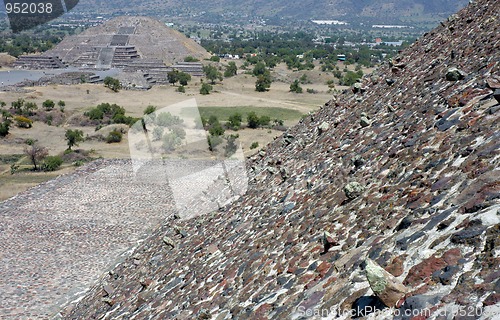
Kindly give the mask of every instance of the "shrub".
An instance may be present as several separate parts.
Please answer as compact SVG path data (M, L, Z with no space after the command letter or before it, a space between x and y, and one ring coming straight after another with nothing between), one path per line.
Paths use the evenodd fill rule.
M158 126L164 127L168 127L176 125L179 125L183 123L183 120L177 116L173 116L171 113L167 112L158 113L155 121Z
M120 81L118 79L107 76L104 80L104 86L110 88L112 91L117 92L122 88Z
M163 135L164 131L162 127L155 127L153 130L152 134L153 138L153 141L157 141L161 139Z
M53 101L49 99L45 100L42 104L42 107L47 111L48 111L52 110L55 106L55 105L54 101Z
M259 118L259 125L261 126L265 126L269 125L269 124L271 120L272 119L268 116L264 115Z
M300 84L298 80L295 80L290 86L290 91L293 92L298 93L302 93L303 91L302 86L301 88Z
M185 93L185 87L182 85L177 88L177 92Z
M200 60L191 56L187 56L184 58L184 62L197 62Z
M256 128L259 126L259 118L256 113L252 111L247 115L247 119L248 127L251 128L255 129Z
M258 142L253 142L250 147L250 149L253 149L258 148L259 144Z
M162 139L163 143L162 147L166 152L175 150L176 147L182 143L182 139L172 132L165 134Z
M61 100L58 101L58 105L59 107L61 112L64 112L65 106L65 104L66 106L65 101Z
M242 115L238 113L234 113L236 114L231 115L228 120L228 127L234 130L238 130L241 126L242 119Z
M0 124L0 136L2 137L6 137L4 136L8 135L10 127L10 123L9 121L5 121Z
M200 94L205 95L209 95L213 88L210 84L207 83L203 83L200 89Z
M77 143L84 141L83 131L79 130L74 130L68 129L65 134L65 137L67 141L68 149L69 150L71 150L72 146L77 145L79 144Z
M220 123L215 123L217 124L212 125L209 130L209 134L213 136L221 136L223 135L225 131L223 127L222 127Z
M223 139L221 136L216 136L210 135L207 137L207 141L209 146L209 150L213 152L217 146L221 143L222 143Z
M109 132L108 137L107 135L106 142L109 143L117 143L121 142L123 134L115 129L113 131Z
M210 57L210 61L216 62L220 62L220 57L216 55L214 55Z
M23 116L17 116L13 118L16 122L16 125L21 128L31 128L32 126L32 120Z
M157 107L152 105L148 105L144 111L143 115L148 115L155 112L157 109Z
M224 72L224 77L231 77L237 75L237 67L234 61L229 62L229 63Z
M225 148L225 156L228 157L232 156L237 150L238 147L236 143L236 139L240 137L239 136L238 134L234 135L232 134L226 137L227 142Z
M316 90L309 88L306 89L307 93L313 94L315 94L318 92Z
M47 156L44 160L43 164L42 165L42 170L45 171L54 171L58 169L62 165L63 161L61 157L59 156Z

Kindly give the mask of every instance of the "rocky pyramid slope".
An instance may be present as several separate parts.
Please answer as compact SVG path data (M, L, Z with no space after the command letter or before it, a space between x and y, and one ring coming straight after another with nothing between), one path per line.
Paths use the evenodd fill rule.
M99 26L90 28L79 34L66 38L54 48L44 53L45 56L52 56L61 58L67 64L79 67L86 66L124 66L138 59L144 59L148 61L162 61L167 64L182 61L187 56L192 56L201 59L209 57L208 52L196 42L157 20L147 17L123 16L106 22Z
M498 319L500 312L500 139L499 123L500 53L499 7L497 0L477 0L423 37L353 89L328 102L320 111L307 117L248 161L250 184L248 193L237 202L216 212L186 221L170 220L147 239L128 259L111 271L77 304L65 309L61 316L70 319L291 319L309 318L364 316L368 306L381 309L385 306L374 295L366 276L366 270L377 270L377 263L394 276L391 281L400 281L408 292L387 313L366 316L372 319L411 319L401 315L401 310L418 315L415 319L425 319L430 312L433 319L444 319L452 313L456 319Z

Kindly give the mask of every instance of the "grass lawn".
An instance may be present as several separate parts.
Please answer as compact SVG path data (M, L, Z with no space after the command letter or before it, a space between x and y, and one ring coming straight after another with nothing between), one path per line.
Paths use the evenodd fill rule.
M283 120L296 120L301 119L302 113L296 110L289 109L277 107L270 107L266 108L247 106L240 106L236 107L199 107L199 111L201 116L207 118L213 115L217 117L221 121L227 121L230 116L236 113L238 113L242 115L245 122L247 114L253 111L259 116L269 116L272 120L276 119Z

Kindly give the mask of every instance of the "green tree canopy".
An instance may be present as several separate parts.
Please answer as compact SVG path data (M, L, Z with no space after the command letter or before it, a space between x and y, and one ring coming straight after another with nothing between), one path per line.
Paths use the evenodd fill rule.
M65 137L67 141L68 149L69 150L71 150L72 147L76 145L77 146L79 142L85 141L84 140L84 134L82 130L78 130L76 129L74 130L68 129L65 134Z
M208 80L210 80L212 85L216 83L214 82L218 79L220 81L222 81L222 74L218 71L216 67L212 65L208 65L203 67L203 70Z

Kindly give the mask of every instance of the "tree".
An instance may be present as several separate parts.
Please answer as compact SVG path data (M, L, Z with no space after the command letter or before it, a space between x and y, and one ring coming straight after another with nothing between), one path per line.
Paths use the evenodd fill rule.
M224 77L229 78L227 77L231 77L237 75L237 67L234 61L231 61L226 67L224 74Z
M14 101L11 103L12 109L14 109L17 114L21 113L21 111L24 105L24 99L20 98L16 101Z
M34 102L25 102L23 108L22 113L25 115L30 116L34 114L34 111L38 109L38 107L36 103Z
M267 70L265 64L263 62L259 61L254 67L253 71L253 75L257 76L265 74Z
M107 76L104 80L104 86L110 89L115 92L117 92L121 89L121 85L118 79Z
M259 126L259 118L256 113L252 111L253 112L248 113L247 118L248 127L251 128L255 129L256 128Z
M174 84L179 81L179 74L178 70L173 70L169 72L168 71L167 76L168 82L172 84L172 85L176 85Z
M300 84L298 80L295 80L290 86L290 91L293 92L298 93L302 93L303 91L302 86L301 88Z
M235 113L228 118L228 125L231 129L236 130L238 130L241 126L242 119L242 115L238 113Z
M54 171L58 169L61 166L63 162L62 158L59 156L47 156L44 160L44 161L42 165L42 170L45 171Z
M2 121L4 122L0 123L0 137L4 137L8 135L10 127L10 121Z
M61 112L65 112L64 111L65 105L66 107L65 101L61 100L59 100L58 103L59 108Z
M270 88L271 82L270 74L268 72L267 74L261 75L258 76L255 85L256 91L261 92L267 91Z
M259 119L259 125L261 126L265 126L269 125L269 124L271 120L271 118L270 117L266 115L262 115Z
M228 141L227 142L225 148L225 155L226 157L230 157L236 153L238 147L236 143L236 139L240 137L239 136L238 134L232 134L224 138Z
M47 148L40 146L38 143L34 142L24 148L24 152L29 158L34 167L33 168L36 172L38 169L38 163L44 159L48 154L48 152Z
M119 131L115 129L110 132L109 133L106 139L106 142L109 143L117 143L121 142L122 138L122 133Z
M67 141L68 146L68 150L72 150L71 149L74 145L78 146L78 143L84 141L83 131L75 129L75 130L68 129L65 134L65 137Z
M210 80L212 85L216 83L215 82L218 78L221 82L222 80L222 74L218 71L216 67L212 65L208 65L203 67L203 71L205 74L208 80Z
M205 95L209 95L213 88L210 84L207 83L203 83L200 89L200 94Z
M179 72L178 75L178 79L181 86L183 86L187 85L190 80L191 82L191 75L187 73L183 72Z
M47 111L48 111L52 110L55 106L55 105L54 101L53 101L49 99L45 100L42 104L42 107Z

